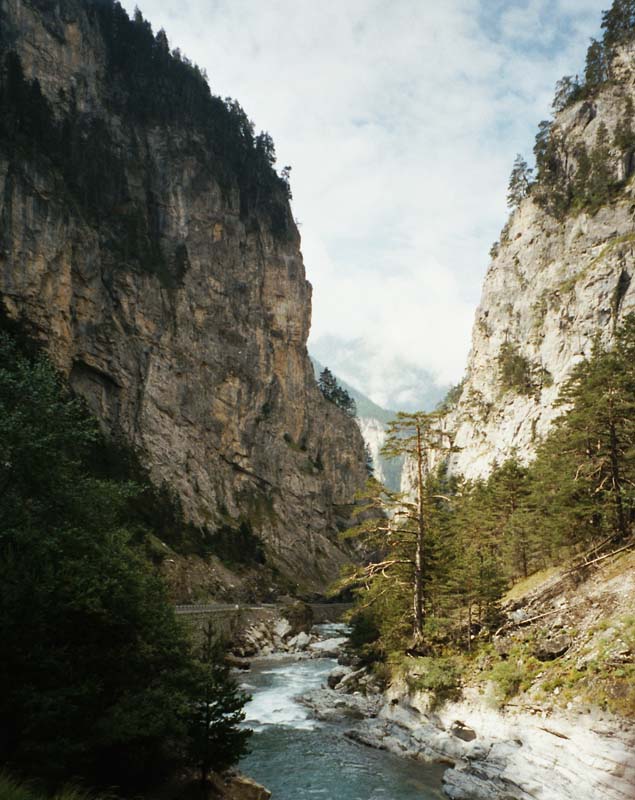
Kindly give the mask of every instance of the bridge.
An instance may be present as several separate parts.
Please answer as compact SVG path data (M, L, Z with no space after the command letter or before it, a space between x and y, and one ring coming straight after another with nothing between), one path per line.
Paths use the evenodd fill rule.
M283 610L287 604L250 604L212 603L205 604L181 604L175 606L175 614L180 615L200 615L211 616L224 615L255 614L256 616L261 612L274 614ZM349 603L308 603L307 605L312 609L315 623L334 622L340 621L346 612L354 606Z

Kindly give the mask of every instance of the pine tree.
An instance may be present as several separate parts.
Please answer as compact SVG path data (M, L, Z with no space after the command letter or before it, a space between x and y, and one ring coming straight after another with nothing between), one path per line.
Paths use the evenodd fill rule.
M415 536L413 597L413 647L423 644L426 595L426 584L430 581L431 575L427 570L425 554L429 546L429 537L431 529L432 507L429 490L430 484L430 467L432 452L444 448L444 435L439 426L438 416L421 412L409 413L400 412L388 425L386 441L381 453L389 458L402 457L410 458L414 467L415 500L403 500L403 509L398 513L414 528Z
M556 112L560 112L576 99L580 92L581 88L578 77L569 76L565 76L556 83L552 109Z
M611 50L623 43L628 41L633 37L635 30L635 0L614 0L611 8L603 13L602 20L602 27L604 31L603 44L607 50Z
M624 104L624 108L622 116L616 128L614 138L614 145L624 154L629 155L635 147L635 133L633 129L633 123L635 115L635 110L632 98L628 96Z
M527 163L522 156L518 153L514 163L508 187L507 204L510 208L518 208L523 199L527 197L531 184L531 177L533 170L528 167Z
M187 750L191 765L199 771L202 788L204 794L210 773L214 771L221 772L234 764L246 752L248 739L252 731L238 727L244 719L243 707L248 698L238 687L224 661L223 647L216 634L212 624L209 620L203 631L201 644L197 656L189 690L190 696L198 698L189 715L188 724L189 740Z
M609 145L609 134L605 123L601 122L598 128L594 147L590 156L590 171L587 183L587 203L593 212L609 202L611 195L611 190L615 180L611 163L611 157Z
M591 358L578 364L563 389L558 403L569 408L557 422L556 429L542 448L542 461L551 460L551 472L563 475L565 489L568 493L568 505L575 510L578 520L578 535L581 531L587 541L597 541L607 537L616 541L623 541L630 535L633 515L633 487L635 478L635 317L631 314L617 333L615 347L608 351L596 342Z
M337 380L329 368L324 368L319 377L318 382L318 386L324 397L347 413L351 417L356 417L356 405L354 400L346 390L338 384Z
M594 89L603 84L608 78L608 68L604 46L603 44L595 39L591 39L591 43L587 51L585 71L585 85L590 89Z

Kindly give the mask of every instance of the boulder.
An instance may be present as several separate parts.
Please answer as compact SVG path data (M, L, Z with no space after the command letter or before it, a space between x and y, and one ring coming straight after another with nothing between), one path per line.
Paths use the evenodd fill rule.
M274 623L273 630L274 637L280 640L280 641L284 640L287 636L293 632L293 628L290 622L285 618L281 618Z
M534 655L539 661L544 662L552 661L564 655L571 645L572 641L570 637L564 633L541 641L537 644L534 650Z
M335 689L341 683L342 679L351 673L351 668L343 666L338 666L328 675L327 680L327 684L330 689Z
M211 790L209 800L253 800L270 800L271 794L268 790L251 779L242 775L237 774L231 775L219 776L214 776L211 781Z
M311 642L311 636L305 632L301 632L295 636L288 641L289 650L300 651L298 652L304 651L308 647Z
M457 720L453 724L450 730L453 735L465 742L471 742L477 738L476 732L471 728L462 722Z
M317 657L328 658L336 658L339 656L342 646L348 641L347 637L335 637L330 639L320 640L311 644L310 649L313 654Z

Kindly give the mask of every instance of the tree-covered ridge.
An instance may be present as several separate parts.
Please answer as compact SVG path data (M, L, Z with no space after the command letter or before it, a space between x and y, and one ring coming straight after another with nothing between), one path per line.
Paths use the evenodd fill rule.
M340 386L336 378L328 367L325 367L320 374L318 380L318 387L325 399L332 403L342 410L350 416L355 417L357 413L356 403L347 390Z
M551 120L544 120L540 123L534 147L535 169L530 169L521 154L516 157L508 189L508 204L510 208L517 208L524 198L531 195L537 203L553 216L560 218L570 212L585 210L593 213L617 196L633 173L635 150L634 111L632 98L626 97L621 118L615 130L611 133L603 122L598 127L595 139L590 149L581 141L570 147L559 127ZM602 14L603 37L599 40L592 39L588 49L584 76L565 76L557 83L552 109L557 113L580 101L592 102L598 91L615 80L614 63L618 49L635 40L635 5L632 0L614 0L611 8ZM624 165L622 170L618 169L618 162Z
M288 203L290 194L288 166L278 175L274 167L276 159L273 141L266 132L255 135L254 126L237 101L213 95L203 73L177 51L171 52L164 30L154 35L150 25L138 11L132 21L116 0L89 0L82 12L100 33L106 56L102 101L105 107L79 108L73 87L62 90L54 108L42 92L38 79L27 80L14 45L0 34L0 149L18 175L29 162L44 170L53 170L61 177L60 195L72 204L73 211L98 228L104 244L119 266L153 272L169 285L179 284L188 263L185 243L168 246L162 240L158 198L148 174L152 171L143 143L152 126L170 127L182 135L185 147L199 160L201 168L210 171L229 200L237 190L240 217L251 225L266 225L276 237L286 239L294 233ZM142 198L133 186L140 181L146 188ZM114 133L113 119L120 122L119 134ZM122 147L121 133L127 139Z
M577 365L561 392L559 402L563 412L538 450L536 460L527 467L514 458L496 466L487 480L470 481L429 469L433 453L453 448L438 414L401 415L388 442L389 451L409 454L413 467L413 498L403 498L371 482L361 512L370 512L346 535L362 537L377 556L345 578L345 585L356 587L361 607L356 619L357 636L368 658L381 660L405 650L423 657L444 658L484 647L502 622L498 605L503 594L514 583L550 566L580 564L632 544L635 519L635 315L630 315L616 333L615 344L609 349L596 343L591 357Z
M247 733L237 727L242 718L243 697L222 661L222 654L207 642L202 652L195 652L177 623L160 578L155 576L144 555L143 542L151 532L130 509L143 487L105 475L108 470L97 468L102 440L98 428L43 357L24 354L12 337L0 332L0 636L4 653L0 662L0 761L18 774L40 779L47 788L55 788L73 778L92 786L117 787L123 792L141 792L182 768L222 769L234 763L244 751Z
M171 51L164 29L154 35L150 24L137 9L132 21L117 0L91 0L89 6L98 19L108 54L108 68L112 87L111 102L116 110L147 124L171 124L193 129L203 137L222 185L229 189L235 181L240 189L241 214L246 217L254 212L264 211L270 215L274 231L284 235L289 224L286 200L291 197L288 178L289 168L285 167L280 177L275 170L276 154L272 137L264 131L255 136L254 125L237 101L212 94L205 74L177 50Z

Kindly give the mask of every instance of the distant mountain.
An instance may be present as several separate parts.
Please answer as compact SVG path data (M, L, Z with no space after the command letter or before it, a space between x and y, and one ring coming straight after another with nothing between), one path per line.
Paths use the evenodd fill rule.
M403 458L387 459L381 456L380 452L386 437L386 427L389 421L396 416L396 412L385 409L375 403L360 391L334 373L338 382L351 396L355 400L357 411L357 421L364 439L370 450L373 460L373 464L376 478L384 483L387 487L396 491L400 489ZM317 379L324 368L323 364L311 355L315 374Z
M323 336L309 344L311 353L317 360L328 365L341 383L345 382L351 386L364 387L364 398L380 408L395 408L405 411L433 410L446 394L450 385L439 385L431 373L403 359L391 357L387 362L385 355L376 351L362 340L345 340L335 336Z

